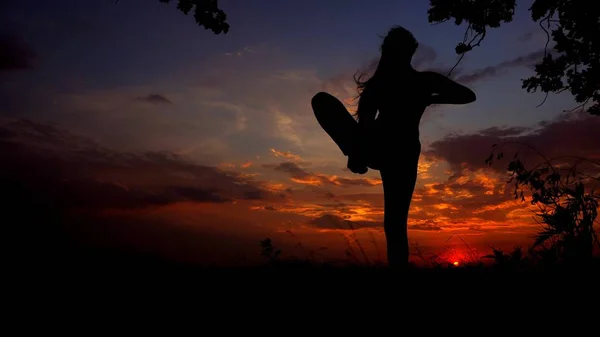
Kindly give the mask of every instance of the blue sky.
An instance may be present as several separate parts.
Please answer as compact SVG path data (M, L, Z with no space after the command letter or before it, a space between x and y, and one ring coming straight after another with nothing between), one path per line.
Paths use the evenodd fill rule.
M15 31L39 54L35 68L15 79L22 87L58 90L80 90L114 88L150 84L158 89L167 86L184 86L185 82L177 83L181 76L201 78L207 69L214 71L217 64L224 62L225 54L251 48L261 49L267 54L255 58L250 66L235 76L251 76L258 72L311 70L321 79L346 73L348 78L366 61L376 57L380 34L384 34L389 27L399 23L412 30L421 43L432 47L438 55L435 63L452 64L455 58L453 51L455 45L462 35L463 29L452 24L432 25L427 22L427 1L375 1L366 6L364 1L223 1L222 8L227 11L232 29L228 35L215 35L195 25L192 18L183 16L171 5L138 0L124 0L115 6L110 0L80 1L60 0L50 1L9 1L5 24ZM529 124L556 111L553 104L564 103L555 99L538 111L523 113L539 101L540 95L526 95L520 88L519 79L531 74L528 68L510 70L498 78L490 78L474 86L480 98L477 103L456 114L446 117L449 123L438 122L453 128L462 125L465 129L499 124ZM502 29L491 31L484 46L467 57L463 65L466 70L475 70L532 52L542 47L540 41L519 42L519 38L528 33L539 33L535 24L530 22L527 11L521 9L513 23ZM225 65L244 67L241 63ZM432 138L442 131L433 131Z
M28 117L61 125L113 147L128 149L159 149L189 154L196 160L245 161L265 153L272 147L301 154L325 165L344 165L344 159L317 126L309 106L310 96L326 88L341 99L353 97L352 74L378 55L380 36L397 23L412 31L423 47L435 51L435 58L420 67L448 68L455 63L454 45L462 36L464 27L457 27L452 23L433 25L427 22L428 3L424 1L372 1L367 7L365 1L257 1L225 0L220 5L228 14L231 31L225 35L217 35L196 25L191 16L184 16L171 4L138 0L124 0L116 4L108 0L77 1L73 0L43 1L30 0L5 2L4 30L17 36L37 54L30 69L5 74L0 80L4 90L2 114L9 117ZM421 123L422 142L426 145L451 133L470 132L489 127L531 125L552 117L574 104L568 95L552 96L541 108L534 108L544 97L540 94L529 94L520 88L520 80L533 73L530 67L516 66L503 69L468 85L478 94L478 101L468 106L447 106L434 108ZM460 71L465 75L540 50L545 38L538 26L529 20L527 2L522 2L513 23L503 28L490 31L484 45L464 58ZM131 100L152 94L164 95L175 104L141 106Z

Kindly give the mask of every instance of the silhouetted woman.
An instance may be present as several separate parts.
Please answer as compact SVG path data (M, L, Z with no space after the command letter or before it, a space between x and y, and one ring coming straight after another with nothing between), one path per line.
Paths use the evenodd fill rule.
M374 74L366 81L361 81L361 76L354 78L358 88L359 97L356 121L338 99L325 92L318 93L311 99L312 108L319 123L348 158L348 167L353 173L364 174L370 169L380 170L384 195L384 228L387 244L388 265L402 267L407 265L409 256L407 229L408 212L417 177L417 169L421 148L419 137L419 128L420 120L426 107L432 104L467 104L477 100L474 92L441 74L429 71L419 72L412 67L411 60L418 46L418 42L409 31L397 25L390 30L384 38L381 48L381 56Z

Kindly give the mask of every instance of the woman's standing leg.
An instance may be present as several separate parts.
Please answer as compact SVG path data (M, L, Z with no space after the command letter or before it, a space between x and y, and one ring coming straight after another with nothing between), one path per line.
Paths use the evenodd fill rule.
M409 154L409 158L408 163L404 160L400 158L396 160L399 164L405 165L386 165L381 169L381 173L384 196L384 230L386 238L387 247L388 265L391 267L407 267L409 256L409 250L407 230L408 214L417 178L417 173L418 161L420 150L419 145L419 152Z

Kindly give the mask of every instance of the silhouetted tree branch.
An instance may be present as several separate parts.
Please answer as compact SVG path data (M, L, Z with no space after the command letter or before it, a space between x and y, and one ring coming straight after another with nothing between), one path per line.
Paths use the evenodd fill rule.
M593 105L586 110L591 114L600 116L600 38L600 6L595 6L584 0L535 0L529 9L533 21L538 23L548 36L545 46L545 56L535 66L535 75L522 80L522 88L530 92L558 93L566 90L570 91L576 102L581 103L575 110L580 108L584 109L587 102L594 101ZM498 28L504 23L511 22L515 14L516 0L430 0L430 7L428 11L428 19L430 23L441 23L452 20L457 25L468 24L463 39L456 47L456 53L461 55L455 67L461 61L464 54L479 46L485 37L488 28ZM552 52L547 51L551 38L555 43Z
M177 9L184 13L186 15L192 12L195 20L198 25L208 29L212 30L214 34L228 33L230 26L226 21L227 17L226 13L218 7L218 0L176 0L177 4ZM162 3L169 3L173 0L158 0ZM116 4L121 0L115 0Z

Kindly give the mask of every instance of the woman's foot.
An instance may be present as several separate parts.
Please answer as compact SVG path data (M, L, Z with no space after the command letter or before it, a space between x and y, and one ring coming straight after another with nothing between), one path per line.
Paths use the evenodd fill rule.
M366 164L361 160L355 156L348 156L348 160L347 167L350 171L356 174L365 174L368 172L368 168Z

